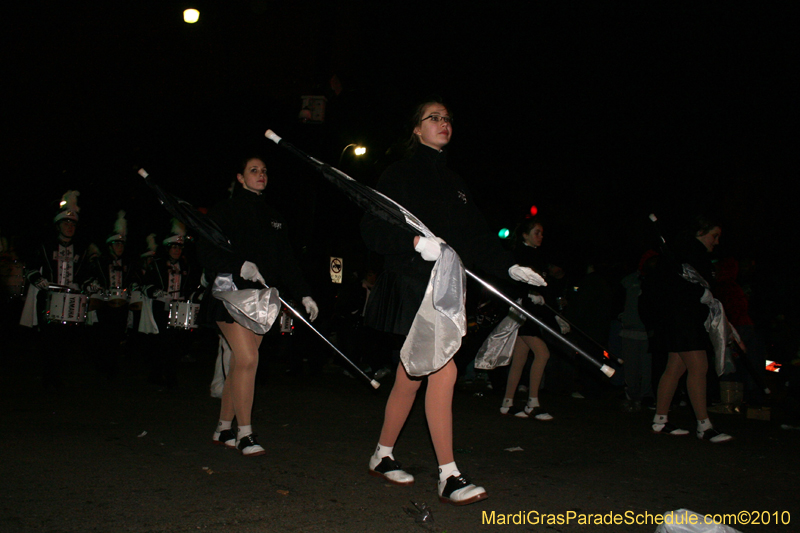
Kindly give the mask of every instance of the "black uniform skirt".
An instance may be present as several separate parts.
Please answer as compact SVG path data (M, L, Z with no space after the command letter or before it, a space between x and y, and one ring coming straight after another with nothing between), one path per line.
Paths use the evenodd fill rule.
M709 313L708 306L697 301L674 298L667 306L670 312L664 313L662 321L656 328L656 333L660 338L663 348L668 352L682 352L712 349L709 335L704 326L705 321Z
M222 300L217 299L212 294L210 284L205 290L201 304L198 319L198 323L206 327L218 329L217 322L234 323L235 321L228 312Z
M538 337L550 344L556 340L553 335L540 326L538 323L526 317L525 321L520 327L518 331L518 337L523 336ZM531 305L524 305L525 309L541 320L548 326L557 331L561 331L555 319L555 315L548 310L540 311L541 307L531 303Z
M402 335L407 335L422 302L428 282L428 278L418 278L389 271L385 271L379 277L374 288L371 292L366 306L364 319L367 326L380 331Z

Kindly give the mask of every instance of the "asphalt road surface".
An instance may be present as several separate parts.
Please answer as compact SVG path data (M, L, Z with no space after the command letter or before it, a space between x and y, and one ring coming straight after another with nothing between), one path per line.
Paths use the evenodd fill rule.
M459 387L454 399L456 459L461 470L488 490L488 500L458 508L437 501L436 462L425 423L422 393L395 448L396 457L418 480L412 487L397 487L367 475L367 460L377 441L392 375L376 393L363 383L343 375L341 368L330 362L318 373L297 377L286 375L286 359L265 357L254 406L253 425L267 454L252 459L210 443L220 403L208 394L216 352L213 336L199 335L190 347L195 362L181 363L179 387L168 389L149 383L143 360L130 352L121 362L121 373L110 381L96 371L85 353L65 354L64 386L58 390L43 390L30 332L5 336L2 351L2 461L0 481L0 532L295 532L532 531L555 532L655 532L654 516L679 508L711 514L748 512L771 525L735 525L740 532L800 531L800 506L797 498L800 432L782 429L779 421L752 420L740 415L715 415L716 426L736 437L727 445L713 445L694 438L653 435L648 431L652 411L627 415L619 412L619 399L610 393L590 401L544 392L540 398L556 419L548 423L499 416L500 393L480 386ZM672 412L672 421L691 429L695 423L689 408ZM421 522L413 504L428 505L433 521ZM570 523L536 524L547 513ZM617 517L621 524L580 525L579 520L607 521Z

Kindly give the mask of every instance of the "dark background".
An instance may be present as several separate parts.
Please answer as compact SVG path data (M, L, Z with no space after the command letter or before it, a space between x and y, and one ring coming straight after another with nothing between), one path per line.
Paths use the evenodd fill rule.
M719 254L754 255L776 268L793 255L794 180L798 170L798 103L797 9L794 3L486 2L447 7L436 2L194 1L202 16L191 26L181 21L186 2L27 3L3 15L2 152L0 171L5 195L0 220L1 232L26 240L49 229L59 198L68 189L80 190L82 232L98 242L110 235L117 209L127 210L131 252L143 252L146 233L157 232L160 240L170 229L169 218L135 172L142 165L170 191L198 206L209 207L224 197L241 156L256 152L265 157L271 178L266 192L291 223L293 244L314 256L354 254L361 246L356 225L360 212L301 162L290 157L262 137L267 127L318 158L336 165L345 146L356 141L369 147L367 157L357 160L346 152L339 166L358 180L373 184L409 131L408 120L415 104L430 94L442 95L455 116L449 163L465 177L493 229L513 226L534 203L546 222L546 247L573 271L597 260L633 261L655 242L647 214L656 212L669 232L698 210L719 214L725 223ZM303 94L328 96L325 124L302 124L297 120Z

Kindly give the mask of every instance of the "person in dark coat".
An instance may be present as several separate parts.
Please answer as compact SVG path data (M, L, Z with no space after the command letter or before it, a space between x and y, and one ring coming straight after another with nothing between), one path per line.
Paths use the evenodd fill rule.
M362 235L369 249L385 256L384 270L370 296L365 314L365 324L378 330L408 336L425 294L434 264L441 254L440 238L456 251L467 268L475 266L489 273L505 278L512 274L537 284L544 284L543 280L531 270L514 265L512 257L491 239L487 226L461 177L447 167L445 147L452 136L452 119L448 108L438 101L429 101L419 106L413 120L412 144L414 148L411 156L388 167L379 180L377 189L407 209L421 220L437 238L415 236L370 214L362 218ZM453 453L452 398L457 375L456 365L452 357L440 367L427 375L426 415L439 466L439 500L457 505L468 504L487 498L486 490L465 478L456 466ZM369 462L370 474L400 485L411 485L415 479L394 459L393 448L413 404L422 379L410 377L402 361L398 366L392 391L386 405L384 422L377 447ZM432 358L432 354L412 351L411 358Z
M267 184L266 166L261 158L249 158L243 163L231 197L214 207L209 213L209 217L216 222L233 247L233 253L221 250L202 238L198 247L199 257L206 271L206 279L213 280L220 274L230 274L237 290L264 288L264 283L279 289L284 297L300 299L311 320L315 320L319 310L310 295L310 288L303 277L288 240L286 223L280 213L265 202L263 193ZM258 350L263 337L234 321L221 301L209 294L203 297L207 317L219 328L232 350L229 370L223 390L220 417L213 441L231 448L237 448L246 456L264 455L265 450L257 441L251 425L251 414L258 363ZM232 431L232 422L236 418L237 432Z
M688 372L686 384L690 401L697 419L697 438L715 443L729 442L732 437L713 428L707 410L706 382L708 369L707 351L710 347L710 340L704 324L709 312L708 303L713 296L708 289L699 284L689 282L681 276L682 265L691 265L709 284L713 282L714 271L709 254L719 242L721 228L715 221L699 216L690 230L677 240L673 248L676 261L660 260L653 276L645 278L642 288L642 297L649 301L655 334L668 352L667 365L657 388L656 411L652 426L653 433L678 436L687 435L688 431L675 426L668 421L668 411L680 379L684 372Z

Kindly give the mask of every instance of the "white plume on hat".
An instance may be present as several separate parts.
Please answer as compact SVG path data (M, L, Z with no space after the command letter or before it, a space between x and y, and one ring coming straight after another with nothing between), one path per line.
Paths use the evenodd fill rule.
M150 233L146 238L147 245L148 251L144 252L141 256L143 258L147 257L151 257L155 255L157 248L157 244L155 239L156 235L155 233Z
M54 223L66 218L74 221L78 221L78 214L80 210L77 204L77 198L80 194L79 191L75 191L69 190L62 196L62 200L60 204L60 209L53 221Z
M120 210L116 221L114 225L114 233L106 239L106 243L119 242L125 242L127 234L127 221L125 218L126 213L122 210Z
M185 225L175 218L172 218L172 227L171 231L173 235L164 239L162 243L163 245L168 246L174 244L184 244L185 237L186 231Z
M96 244L92 243L90 243L87 249L87 257L91 260L95 259L96 258L100 255L100 253L99 249Z

